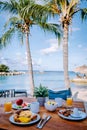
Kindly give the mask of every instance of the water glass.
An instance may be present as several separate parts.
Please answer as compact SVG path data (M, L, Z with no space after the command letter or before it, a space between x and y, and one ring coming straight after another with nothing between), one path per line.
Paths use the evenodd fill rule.
M55 98L55 102L57 102L59 108L60 107L63 105L63 99L61 98Z
M30 106L30 110L34 113L38 113L40 108L39 103L40 102L32 102Z

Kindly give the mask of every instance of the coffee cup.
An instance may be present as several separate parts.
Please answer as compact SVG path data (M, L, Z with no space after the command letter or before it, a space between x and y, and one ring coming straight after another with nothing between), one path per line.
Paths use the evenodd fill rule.
M55 98L55 102L57 102L58 106L59 107L63 105L63 99L61 98Z
M73 115L77 116L78 118L79 114L78 108L74 108L73 111Z
M34 113L38 113L40 108L39 103L40 102L32 102L30 106L30 110Z

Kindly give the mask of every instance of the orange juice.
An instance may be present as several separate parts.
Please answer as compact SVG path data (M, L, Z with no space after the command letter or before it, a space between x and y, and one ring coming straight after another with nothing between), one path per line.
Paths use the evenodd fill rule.
M66 102L68 106L72 106L73 101L72 98L73 97L67 97L67 101Z
M4 111L6 112L10 112L12 109L12 103L10 102L6 102L4 105Z

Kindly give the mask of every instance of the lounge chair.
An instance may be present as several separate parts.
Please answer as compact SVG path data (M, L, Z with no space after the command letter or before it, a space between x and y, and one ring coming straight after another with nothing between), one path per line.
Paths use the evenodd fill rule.
M58 91L50 90L51 89L48 90L49 98L50 99L54 99L58 97L62 98L62 99L66 100L68 95L72 95L70 87L68 90L62 90Z
M23 95L24 94L27 98L27 91L24 89L17 89L19 90L14 90L14 97L17 95Z
M77 79L78 78L82 78L83 77L78 74L76 74Z
M2 90L0 90L0 97L4 97L3 96L4 91Z
M0 97L9 97L10 93L10 91L8 90L0 90Z
M10 95L10 90L4 90L4 97L9 97Z

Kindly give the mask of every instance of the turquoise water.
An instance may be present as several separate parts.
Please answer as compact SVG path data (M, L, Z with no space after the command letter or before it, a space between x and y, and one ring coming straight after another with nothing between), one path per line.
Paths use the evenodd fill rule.
M58 72L54 71L47 71L43 73L42 74L38 72L34 72L34 78L35 86L39 86L40 83L45 86L46 86L51 89L58 90L66 88L64 86L64 76L62 71L56 71ZM0 89L23 89L21 88L29 90L29 75L27 74L22 74L24 75L7 76L0 76ZM86 85L77 85L73 83L71 83L71 87L74 88L75 88L79 86L79 90L80 89L84 88L87 89L87 83ZM69 72L69 76L71 80L73 78L75 77L75 73L73 72Z

